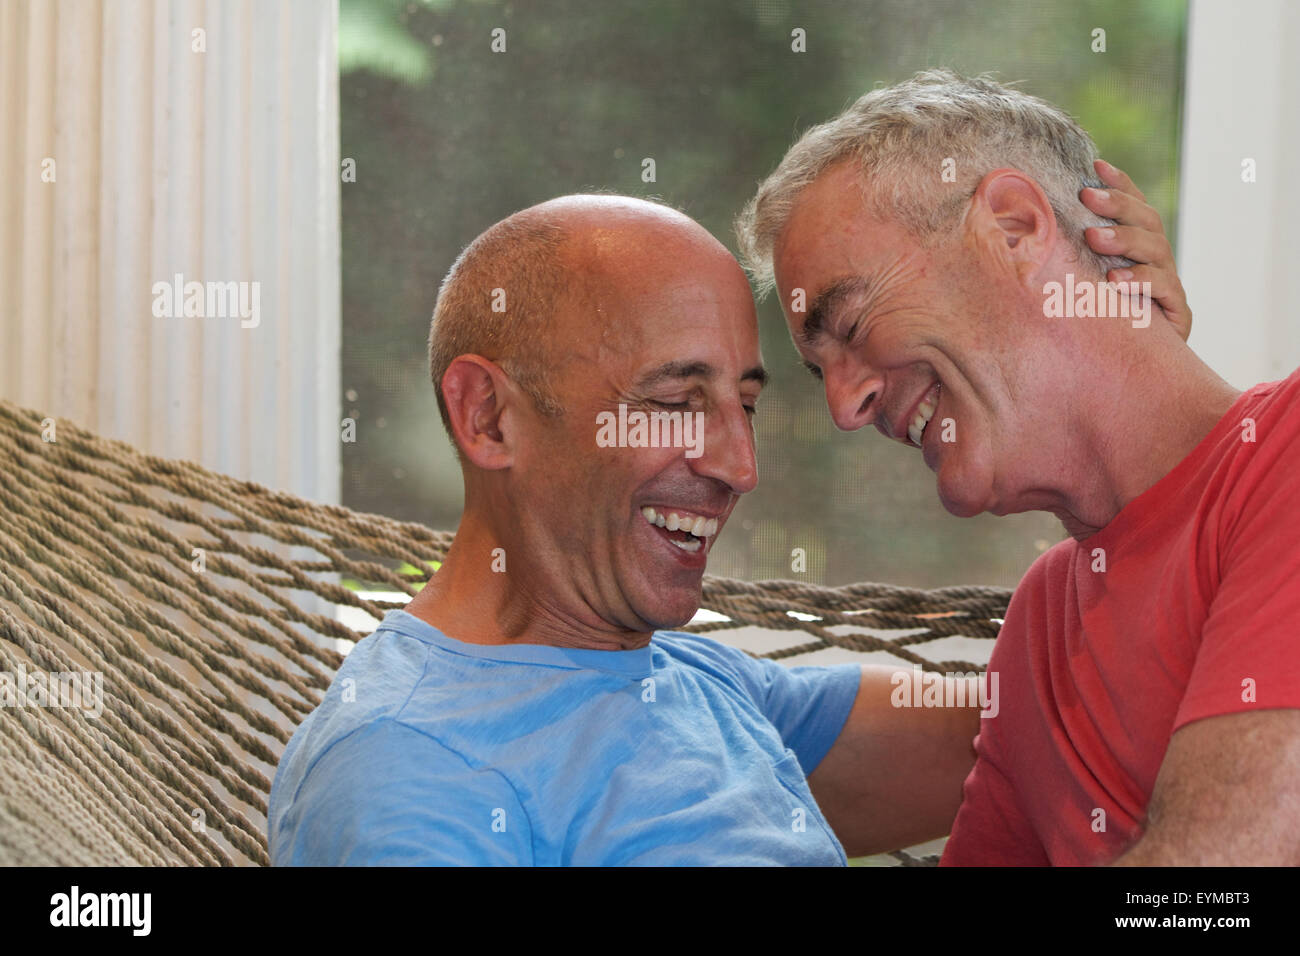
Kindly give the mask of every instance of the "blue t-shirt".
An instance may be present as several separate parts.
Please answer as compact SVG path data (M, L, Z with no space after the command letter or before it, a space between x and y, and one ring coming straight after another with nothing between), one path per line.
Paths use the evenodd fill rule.
M697 635L656 631L647 647L629 651L576 650L540 645L486 646L455 641L406 611L396 610L349 654L321 703L297 728L279 764L268 804L269 843L273 865L754 865L844 865L846 857L805 782L836 740L855 700L861 673L859 665L785 667Z

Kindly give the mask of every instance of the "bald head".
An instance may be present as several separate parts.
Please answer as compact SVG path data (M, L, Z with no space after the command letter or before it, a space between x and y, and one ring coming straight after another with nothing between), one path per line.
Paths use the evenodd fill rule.
M476 354L496 363L530 396L540 413L553 416L563 411L553 392L551 372L568 357L567 340L598 320L600 291L637 283L645 258L668 244L688 244L730 258L724 247L693 219L662 204L642 199L610 195L574 195L557 198L523 210L489 227L462 252L443 281L435 307L429 341L430 371L444 425L452 433L441 384L448 367L458 355Z
M708 546L740 497L758 482L753 420L765 380L756 315L748 278L728 250L689 217L656 203L605 194L563 197L519 212L489 229L466 249L442 286L431 333L431 368L444 418L462 464L466 500L454 543L434 584L479 616L481 607L495 607L492 626L513 637L529 629L551 628L556 642L574 646L574 631L588 630L593 646L620 646L629 632L647 640L652 629L681 625L697 610ZM496 560L509 550L510 584L505 585ZM661 508L663 526L646 517Z

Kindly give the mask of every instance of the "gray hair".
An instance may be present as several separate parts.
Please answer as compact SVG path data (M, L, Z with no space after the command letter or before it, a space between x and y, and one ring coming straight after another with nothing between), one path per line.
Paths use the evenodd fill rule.
M774 286L773 250L801 192L832 166L851 157L861 164L867 205L878 218L896 220L922 241L956 224L983 176L1002 165L1019 169L1036 180L1050 201L1060 232L1074 245L1085 265L1104 277L1109 269L1132 264L1126 258L1096 255L1086 244L1083 229L1114 222L1090 212L1077 197L1081 187L1103 187L1091 164L1099 154L1091 138L1070 116L1045 101L999 84L986 76L964 77L948 70L928 70L901 83L865 94L835 119L810 129L796 142L739 215L735 223L742 260L763 296ZM949 158L955 165L955 182L942 182L941 175Z

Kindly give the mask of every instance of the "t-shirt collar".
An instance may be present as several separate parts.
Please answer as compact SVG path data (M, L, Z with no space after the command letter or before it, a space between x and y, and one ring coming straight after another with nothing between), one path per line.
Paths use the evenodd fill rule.
M634 650L616 651L566 648L549 645L522 643L506 645L489 645L463 642L450 637L427 622L401 609L393 609L384 617L383 626L455 654L487 660L531 665L596 670L637 678L649 676L652 669L651 645Z

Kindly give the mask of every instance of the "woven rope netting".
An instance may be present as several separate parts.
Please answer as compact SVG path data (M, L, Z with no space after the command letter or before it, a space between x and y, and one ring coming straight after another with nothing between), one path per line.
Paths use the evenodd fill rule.
M156 458L57 420L52 436L37 412L0 402L0 864L115 865L267 864L266 801L278 759L295 726L315 707L348 649L433 573L428 563L442 556L452 536L415 524L315 503L205 470L190 462ZM925 591L868 583L833 589L786 581L746 582L708 577L703 588L709 620L691 627L740 646L757 641L765 657L852 660L850 651L939 671L981 671L976 662L933 660L924 645L995 637L1010 594L1002 588L962 587Z

